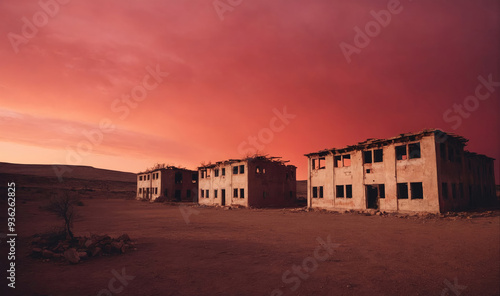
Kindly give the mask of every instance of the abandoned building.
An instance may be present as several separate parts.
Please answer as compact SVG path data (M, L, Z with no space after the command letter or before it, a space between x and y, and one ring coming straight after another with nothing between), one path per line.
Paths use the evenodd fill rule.
M221 161L214 164L203 165L198 168L199 176L199 204L204 205L236 206L253 207L284 207L294 205L296 200L296 167L292 165L286 165L287 161L283 161L275 157L256 156L250 158Z
M171 201L197 201L198 183L198 172L172 166L166 166L164 167L156 168L137 174L137 199L144 200L154 201L160 198Z
M307 197L308 207L345 210L354 209L358 210L375 209L382 211L394 211L443 212L461 210L490 205L496 201L493 158L463 150L468 140L460 136L434 129L414 133L403 134L389 139L369 139L358 144L339 149L329 149L307 154L308 160L308 180Z

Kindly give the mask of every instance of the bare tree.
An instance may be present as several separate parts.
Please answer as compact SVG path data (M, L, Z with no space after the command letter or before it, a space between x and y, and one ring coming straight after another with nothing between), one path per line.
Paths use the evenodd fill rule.
M49 202L46 208L49 211L55 214L64 220L64 225L67 236L68 236L72 239L75 238L71 230L73 225L73 221L75 216L75 206L78 202L78 199L69 195L69 194L65 193L65 194L52 197Z

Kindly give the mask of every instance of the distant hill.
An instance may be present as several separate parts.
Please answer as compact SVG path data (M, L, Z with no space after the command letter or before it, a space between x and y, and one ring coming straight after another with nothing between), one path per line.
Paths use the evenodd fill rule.
M297 189L296 187L297 193L297 198L300 199L306 199L307 197L307 180L297 180Z
M136 182L136 174L133 173L94 168L90 166L69 166L72 170L63 174L63 178L69 178L93 180L106 180L113 181ZM43 165L21 164L6 163L0 162L0 174L27 175L49 177L57 177L53 165Z

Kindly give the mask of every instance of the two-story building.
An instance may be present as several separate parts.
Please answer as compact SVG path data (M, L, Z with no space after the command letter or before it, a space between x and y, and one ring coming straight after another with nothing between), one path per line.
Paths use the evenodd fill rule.
M137 174L137 199L154 201L160 197L162 197L166 200L175 201L197 201L198 183L198 172L182 168L171 166L165 166L167 167L153 169Z
M402 134L388 139L370 139L357 144L338 149L334 148L308 154L308 207L345 210L354 209L377 209L383 211L405 211L442 212L465 209L493 203L496 199L493 166L493 159L486 156L464 151L467 140L460 136L433 129L415 133Z
M198 168L199 176L199 204L204 205L235 206L254 207L281 207L294 206L296 199L296 167L292 165L286 165L287 162L273 157L258 156L254 157L241 159L232 159L218 162L214 164L203 165Z

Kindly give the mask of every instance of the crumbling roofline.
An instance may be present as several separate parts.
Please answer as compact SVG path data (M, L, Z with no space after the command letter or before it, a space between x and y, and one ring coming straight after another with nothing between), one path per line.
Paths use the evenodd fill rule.
M264 155L256 155L248 157L241 159L230 159L222 161L219 161L215 163L207 163L209 164L199 166L198 169L203 169L214 168L223 165L229 165L233 163L243 162L262 161L266 161L274 163L278 163L282 165L287 165L285 164L291 161L287 160L281 160L281 157L277 157Z
M428 129L415 133L411 133L401 134L395 137L390 138L386 139L368 139L355 145L350 145L343 148L338 148L326 149L316 152L305 154L306 157L317 156L321 156L342 154L347 153L352 151L376 148L398 143L415 141L419 140L424 137L432 135L442 138L447 139L451 138L456 140L465 146L468 140L460 136L453 134L444 132L438 129Z

